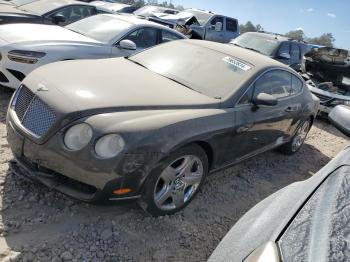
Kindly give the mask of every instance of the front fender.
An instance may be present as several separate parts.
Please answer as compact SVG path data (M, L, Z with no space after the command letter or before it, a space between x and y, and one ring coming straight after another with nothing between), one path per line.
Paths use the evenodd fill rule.
M175 150L185 145L193 142L204 141L210 143L215 140L215 137L227 131L227 129L232 128L234 121L232 115L221 109L188 109L184 110L157 110L121 112L95 115L87 118L84 120L93 127L97 139L105 134L116 133L120 134L124 139L126 145L124 151L125 157L119 168L126 178L137 176L142 184L154 167L163 159Z

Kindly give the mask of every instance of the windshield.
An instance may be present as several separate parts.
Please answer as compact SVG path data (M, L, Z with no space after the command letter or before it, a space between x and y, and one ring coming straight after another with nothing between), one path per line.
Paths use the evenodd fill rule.
M43 15L64 5L65 3L63 0L62 2L56 1L44 0L42 1L32 1L29 3L18 7L18 9L34 14L41 15Z
M105 15L101 14L102 15L97 15L86 18L78 21L65 27L68 29L101 42L108 43L112 40L117 36L132 26L130 23L125 21L109 15Z
M263 54L268 56L272 56L279 44L277 40L275 40L260 36L256 34L255 34L246 33L241 35L231 42L232 43L239 46L255 50Z
M152 13L157 12L162 12L166 9L164 8L163 8L155 6L147 6L140 8L134 12L135 15L142 16L146 17L152 15Z
M181 17L188 17L195 16L200 25L205 25L209 19L214 15L204 12L194 10L190 9L184 11L179 13L178 16Z
M252 66L246 62L240 61L223 53L210 49L183 41L176 41L160 45L137 54L128 59L158 74L175 81L187 87L207 96L219 99L225 97L239 88L244 75L249 73ZM234 65L239 63L239 66Z

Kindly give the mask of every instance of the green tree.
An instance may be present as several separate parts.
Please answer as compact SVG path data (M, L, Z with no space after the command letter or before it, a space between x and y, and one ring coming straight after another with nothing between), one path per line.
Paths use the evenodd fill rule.
M334 44L335 39L332 34L333 33L325 33L320 36L320 37L309 38L308 37L307 42L312 44L321 45L329 47L333 47L333 42Z
M241 24L240 27L240 32L241 34L247 32L253 32L262 31L263 29L263 27L259 24L258 24L255 26L251 21L247 21L249 22L246 22L246 24Z
M305 40L305 35L303 31L304 30L292 30L285 34L288 37L296 40L303 41Z

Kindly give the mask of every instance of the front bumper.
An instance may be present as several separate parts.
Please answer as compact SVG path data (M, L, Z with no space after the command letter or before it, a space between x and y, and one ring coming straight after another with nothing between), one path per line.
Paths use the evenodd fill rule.
M62 133L58 133L43 144L37 144L27 138L20 128L16 127L14 122L11 118L10 112L7 119L7 138L15 159L12 165L14 173L36 180L49 187L79 200L90 202L96 202L108 200L127 200L140 198L142 184L147 173L145 168L141 163L132 169L126 169L133 157L129 155L110 160L89 159L90 150L84 150L81 152L71 152L67 151L62 148ZM129 193L124 195L114 195L113 191L122 188L129 188L133 190Z
M6 52L2 52L2 58L0 62L0 84L3 86L13 89L17 89L24 78L32 71L39 66L41 65L39 64L28 64L20 63L12 61L7 58L7 54Z

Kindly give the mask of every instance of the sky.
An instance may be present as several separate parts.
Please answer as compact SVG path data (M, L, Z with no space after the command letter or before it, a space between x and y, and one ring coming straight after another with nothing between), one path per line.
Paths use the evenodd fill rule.
M291 1L283 0L278 1L274 0L180 0L172 0L171 2L176 5L182 5L186 8L195 8L209 10L224 15L233 17L238 19L240 24L251 20L255 24L261 24L266 32L285 33L289 31L301 28L308 37L314 37L319 36L324 33L332 33L336 40L334 45L339 48L350 49L350 0L318 0L295 0Z

